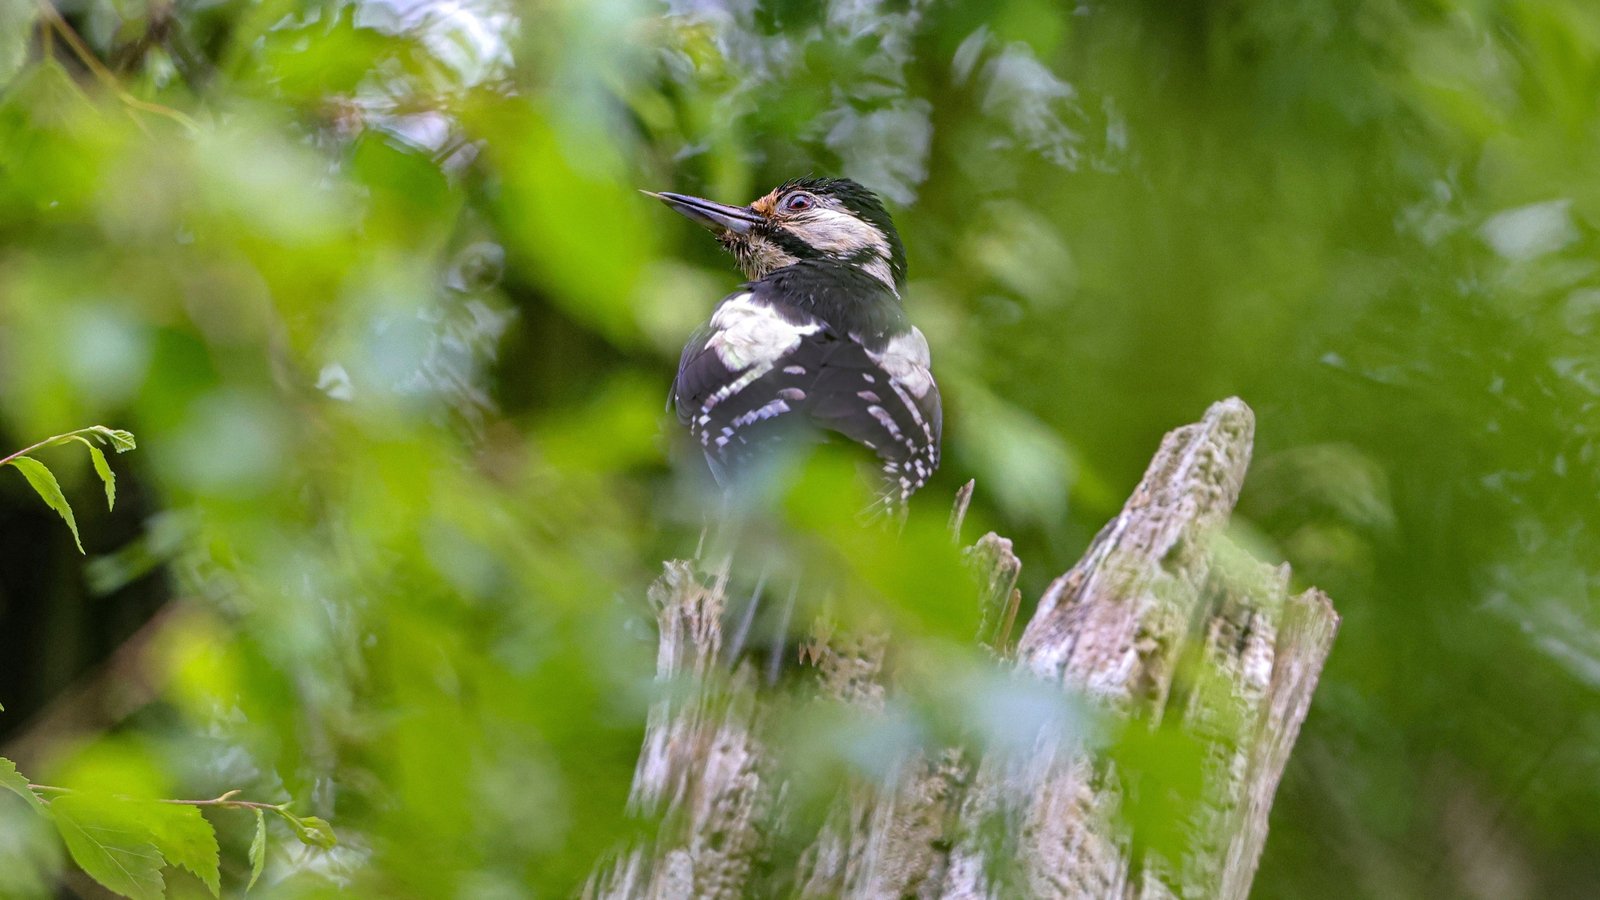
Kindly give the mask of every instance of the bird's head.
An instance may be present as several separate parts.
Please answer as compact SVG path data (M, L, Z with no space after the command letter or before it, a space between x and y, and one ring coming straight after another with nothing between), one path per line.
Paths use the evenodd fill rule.
M744 208L680 194L647 192L680 213L713 231L725 248L732 252L746 276L752 280L805 260L824 260L857 266L897 292L904 282L906 269L904 249L888 213L876 195L852 180L808 178L789 181Z

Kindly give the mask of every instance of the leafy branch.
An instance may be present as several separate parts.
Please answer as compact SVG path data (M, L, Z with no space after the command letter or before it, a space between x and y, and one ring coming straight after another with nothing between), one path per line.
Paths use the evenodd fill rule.
M73 860L83 871L110 891L133 900L160 900L166 895L162 869L170 865L188 870L203 882L214 896L220 896L220 852L214 828L201 812L204 808L250 810L257 819L249 854L251 874L246 891L253 887L263 868L267 844L267 813L280 817L302 843L323 849L334 847L337 839L330 825L318 816L298 816L283 805L238 799L237 789L203 800L143 800L30 782L9 759L0 758L0 788L16 794L54 825ZM119 453L136 448L136 440L130 432L97 425L50 437L0 459L0 465L17 468L42 499L66 521L81 554L83 549L73 512L51 470L31 455L46 448L77 442L87 447L93 467L103 483L109 508L114 508L116 494L115 479L101 446L108 446Z
M43 449L79 441L87 448L95 471L103 483L109 509L114 508L116 494L115 479L101 446L110 446L117 454L133 449L137 446L133 434L128 431L95 425L50 437L0 459L0 467L9 465L19 470L41 499L61 516L69 528L80 553L84 552L73 512L54 474L41 462L30 455Z
M214 896L220 896L220 850L212 824L200 813L203 808L250 810L257 820L249 852L251 873L246 892L255 884L263 868L267 846L267 813L280 817L303 844L327 850L336 844L336 836L328 822L316 816L299 816L289 811L288 805L237 799L240 790L231 790L215 798L198 800L140 800L29 782L8 759L0 758L0 787L19 796L54 824L74 861L101 886L132 900L159 900L165 896L164 866L182 867L200 879Z

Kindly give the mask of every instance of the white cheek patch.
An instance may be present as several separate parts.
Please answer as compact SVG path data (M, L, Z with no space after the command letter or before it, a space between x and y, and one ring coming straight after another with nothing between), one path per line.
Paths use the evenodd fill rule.
M803 337L817 332L821 326L814 322L799 324L792 323L772 307L755 301L750 293L733 296L719 306L709 322L713 333L706 345L730 372L737 372L753 366L768 370L780 359L798 347Z
M871 250L886 259L890 256L890 248L886 238L877 228L849 214L824 207L819 207L804 218L795 222L792 229L810 245L826 252L848 256L863 250Z
M866 261L857 263L865 272L897 292L890 264L891 251L887 238L876 227L848 213L827 207L820 207L793 222L790 228L799 238L820 251L842 258L859 257L863 252L869 256Z
M924 398L933 387L934 382L929 368L931 362L929 346L923 333L914 326L907 332L891 338L882 351L867 351L870 358L891 377L892 381L919 399Z

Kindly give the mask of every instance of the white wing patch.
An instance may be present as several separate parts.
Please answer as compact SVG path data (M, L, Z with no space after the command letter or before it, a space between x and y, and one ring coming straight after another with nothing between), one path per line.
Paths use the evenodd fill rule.
M924 398L932 388L934 383L930 370L931 363L929 346L922 332L914 326L907 332L891 338L882 351L867 351L870 358L891 377L893 381L918 399Z
M754 366L767 370L777 361L798 347L803 337L817 332L821 328L817 322L796 325L768 304L757 302L749 292L731 297L719 306L710 320L712 335L706 344L729 371L736 372Z

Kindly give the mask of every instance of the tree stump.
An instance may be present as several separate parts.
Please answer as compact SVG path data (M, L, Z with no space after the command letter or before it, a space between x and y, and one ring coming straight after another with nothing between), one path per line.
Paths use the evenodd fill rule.
M1252 449L1254 421L1250 409L1236 397L1213 405L1200 422L1169 432L1123 510L1098 534L1080 562L1049 585L1013 651L1003 648L1016 608L1018 562L1008 541L990 532L968 554L984 571L984 639L1015 676L1054 686L1129 728L1178 728L1202 748L1203 788L1182 826L1182 852L1141 845L1126 825L1116 763L1083 740L1067 740L1045 728L1023 748L951 749L900 760L894 784L846 787L789 874L765 872L773 816L783 805L786 781L765 744L763 694L749 668L730 677L718 672L725 578L700 579L691 563L672 562L650 593L660 626L658 678L675 688L652 709L629 803L635 813L659 824L658 830L597 870L584 895L611 898L734 898L778 884L801 897L887 897L1246 898L1265 842L1269 809L1339 623L1327 597L1315 589L1291 595L1288 568L1258 563L1223 534L1242 485ZM822 693L869 716L882 710L888 690L883 671L888 635L832 635L813 649ZM1193 670L1195 684L1179 684L1180 672Z

